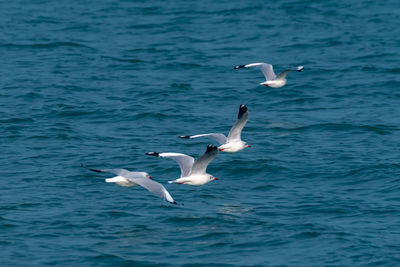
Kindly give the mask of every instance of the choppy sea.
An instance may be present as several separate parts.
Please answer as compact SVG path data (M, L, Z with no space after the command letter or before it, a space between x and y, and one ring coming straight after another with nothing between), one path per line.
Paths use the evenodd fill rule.
M2 1L0 14L0 266L359 266L399 266L400 262L400 11L398 0L376 1L363 0L315 1L286 0L274 1L56 1ZM248 106L250 117L241 137L252 146L238 153L220 153L207 170L220 179L200 187L166 183L180 175L179 167L171 160L146 157L144 153L150 151L185 153L194 157L200 156L211 141L206 139L182 140L176 136L212 132L227 133L235 121L240 103ZM80 167L82 163L94 168L126 168L133 171L146 171L166 187L176 201L185 206L171 205L142 188L125 188L103 182L110 176L92 173ZM303 73L289 73L286 87L269 88L258 85L265 79L257 69L234 70L232 66L264 61L273 64L276 72L295 66L304 65Z

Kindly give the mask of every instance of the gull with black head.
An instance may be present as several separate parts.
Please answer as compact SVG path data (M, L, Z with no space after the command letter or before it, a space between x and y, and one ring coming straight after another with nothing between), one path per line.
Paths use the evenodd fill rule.
M208 145L205 153L195 161L193 157L180 153L175 153L167 152L163 153L157 152L147 152L146 155L158 157L163 158L167 158L175 160L179 164L181 171L181 175L179 179L167 182L169 183L188 184L186 185L198 186L203 185L210 182L219 179L206 172L207 167L212 160L217 156L218 152L217 147L212 145Z
M219 151L228 152L237 152L242 150L247 147L251 147L247 143L241 140L241 132L248 120L249 114L247 107L243 103L239 108L238 117L236 123L232 127L227 138L224 134L218 133L213 133L201 134L186 136L179 136L179 138L183 138L190 139L201 137L207 137L215 140L221 144L218 148Z
M262 85L277 88L284 86L286 83L286 77L290 71L296 71L300 72L303 71L304 67L302 66L295 67L287 69L276 75L275 74L273 70L273 66L271 64L263 63L250 63L252 64L234 66L234 69L245 68L257 67L260 68L265 77L266 81L259 84Z

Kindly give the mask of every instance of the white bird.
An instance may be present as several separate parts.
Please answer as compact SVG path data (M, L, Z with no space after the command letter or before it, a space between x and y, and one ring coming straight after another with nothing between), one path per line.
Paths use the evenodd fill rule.
M304 67L302 66L295 67L287 69L276 75L275 74L273 70L273 66L271 64L263 63L251 63L251 64L235 66L234 69L245 68L255 67L259 67L263 73L266 79L266 81L259 84L262 85L277 88L284 86L286 83L286 77L290 71L296 71L300 72L303 71Z
M237 121L232 127L227 138L224 134L218 133L214 133L202 134L187 136L178 136L181 138L186 138L191 139L201 137L207 137L215 140L220 143L220 146L218 147L219 151L228 152L237 152L242 150L247 147L252 147L245 142L241 140L241 132L248 120L249 113L247 107L242 104L239 108L238 117Z
M105 179L106 182L111 183L115 183L121 186L126 187L131 187L139 185L145 188L151 192L155 194L161 198L173 204L177 204L163 185L153 180L149 174L145 172L133 172L123 169L92 169L83 165L81 166L95 172L101 173L106 172L118 175L112 178Z
M181 171L181 175L179 179L167 182L170 183L186 184L189 185L198 186L203 185L209 182L214 180L218 180L218 178L206 173L207 165L217 156L218 152L217 147L212 145L208 145L205 153L195 161L193 157L180 153L171 153L147 152L146 155L159 157L164 158L169 158L175 160L179 164Z

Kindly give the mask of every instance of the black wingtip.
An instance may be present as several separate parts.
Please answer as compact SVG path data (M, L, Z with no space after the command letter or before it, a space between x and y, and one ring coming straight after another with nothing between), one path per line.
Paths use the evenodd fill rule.
M237 69L245 67L245 65L237 65L239 66L234 66L234 69Z
M304 69L304 67L302 66L300 66L297 71L300 72L302 72Z
M178 136L179 138L188 139L190 138L189 134L188 136Z
M241 118L242 117L244 113L248 111L248 108L245 106L247 105L241 104L239 108L238 118Z
M179 206L184 206L184 203L179 203L175 201L173 202L171 202L167 201L171 204L173 204Z
M207 153L209 153L215 150L217 150L219 149L215 146L210 144L210 145L207 146L206 154Z
M161 153L157 152L147 152L144 154L151 156L159 157L159 154Z
M90 168L85 165L81 163L81 167L82 167L89 170L95 172L100 173L103 171L99 170Z

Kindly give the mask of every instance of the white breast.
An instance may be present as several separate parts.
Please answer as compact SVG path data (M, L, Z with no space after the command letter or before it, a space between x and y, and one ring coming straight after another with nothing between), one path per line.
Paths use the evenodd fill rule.
M121 176L114 176L116 177L106 179L105 181L109 183L115 183L121 186L126 187L130 187L137 186L137 184L132 182Z
M240 142L229 142L225 144L218 147L219 150L225 152L237 152L242 150L246 147L244 142L242 141L238 141Z
M276 79L278 80L273 80L267 81L261 84L271 87L276 88L278 88L284 86L286 83L286 79Z
M205 174L201 175L192 175L184 178L186 178L185 184L192 185L196 186L203 185L211 181L210 176L209 174Z

